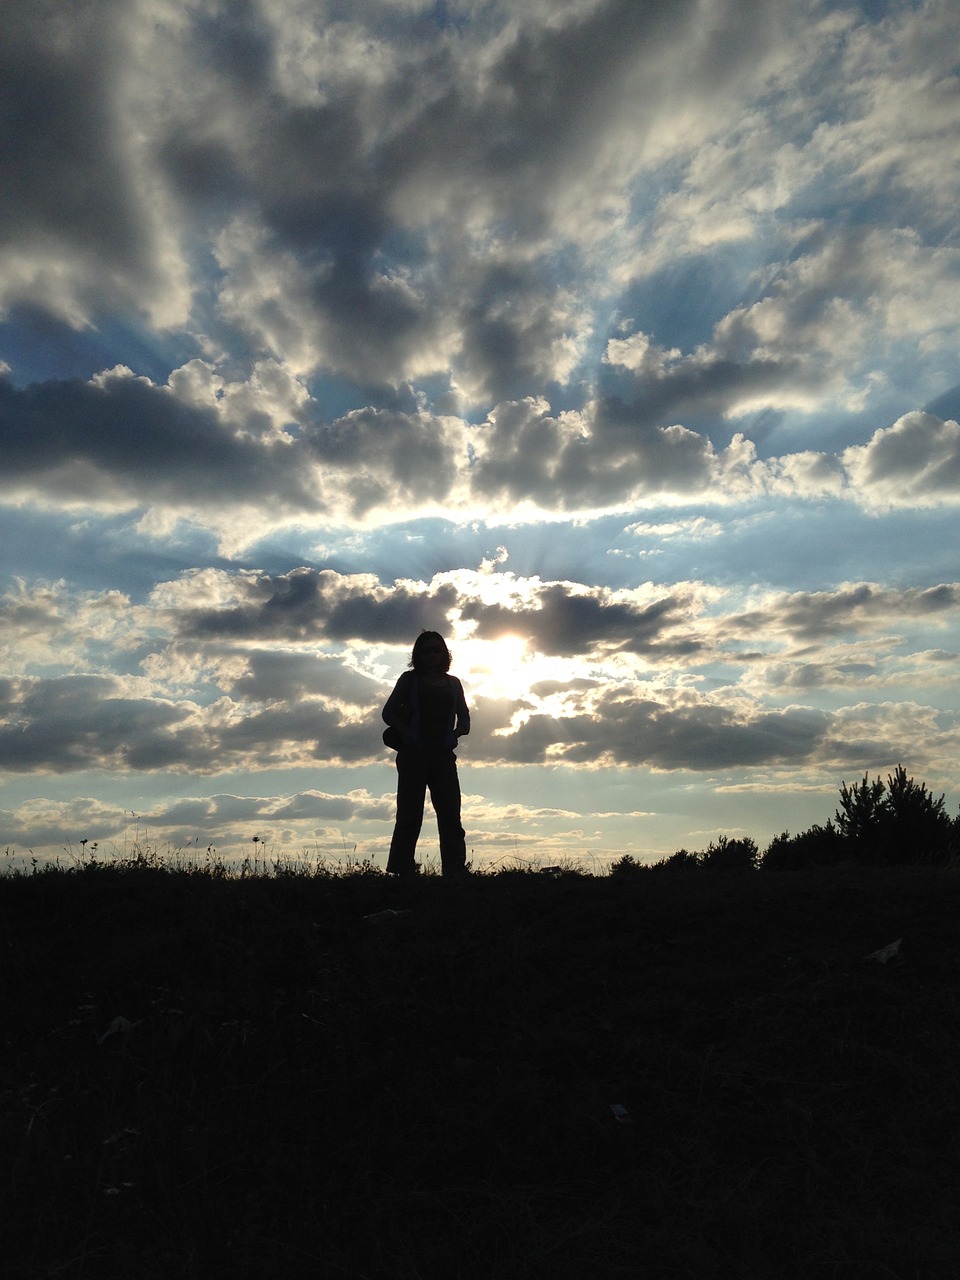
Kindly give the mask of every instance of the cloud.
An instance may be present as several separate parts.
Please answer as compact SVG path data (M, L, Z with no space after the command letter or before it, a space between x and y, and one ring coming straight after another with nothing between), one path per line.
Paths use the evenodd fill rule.
M736 779L739 770L843 769L858 758L932 760L956 738L955 718L916 702L900 705L897 679L931 684L947 679L957 655L929 648L930 627L948 628L960 602L957 584L903 589L857 582L830 592L769 594L744 611L735 594L704 590L697 584L616 592L582 584L518 578L488 562L480 572L438 575L432 582L380 583L375 577L304 568L284 575L205 569L162 585L138 610L138 644L131 650L114 622L125 601L79 593L80 616L102 623L85 648L79 635L58 655L50 641L72 609L67 590L22 585L1 603L7 618L33 636L38 674L0 681L0 769L8 780L46 775L128 779L184 775L200 778L270 770L326 770L343 780L355 766L390 766L380 740L380 707L420 622L443 626L461 656L475 726L460 756L480 781L489 770L526 766L571 767L604 775L615 770ZM343 799L355 786L294 793L286 803L189 801L149 810L151 823L183 840L246 840L261 827L288 846L303 841L308 823L321 840L332 839L329 825L389 821L389 801ZM84 666L93 658L101 670L123 652L140 674L107 676ZM504 669L500 637L506 629L521 646L515 668ZM883 714L861 702L868 686L890 690ZM10 832L28 831L18 817Z
M223 697L204 707L181 697L175 702L158 697L130 696L120 681L107 677L73 676L46 679L34 678L0 681L0 769L9 774L52 774L104 769L113 773L165 771L217 774L231 769L304 766L321 759L328 763L367 761L381 750L372 707L349 716L332 701L319 697L258 707Z
M508 733L501 732L489 747L483 730L482 749L498 751L503 759L515 763L564 763L593 768L615 765L671 770L709 771L734 769L761 764L797 763L822 757L828 741L831 717L817 709L797 707L769 712L755 706L726 705L689 693L662 693L654 699L639 686L634 692L615 687L603 687L571 699L571 712L561 718L534 712Z
M54 800L42 797L29 800L11 809L0 809L0 818L6 847L12 850L17 847L31 849L51 848L69 865L69 857L78 858L83 852L81 841L106 843L113 837L122 837L126 823L126 811L95 798L78 796L68 801Z
M799 643L853 633L866 633L893 626L905 628L918 618L947 623L950 615L960 607L960 584L951 583L925 588L897 589L874 583L841 585L835 590L813 593L782 593L769 596L760 608L729 617L725 625L727 629L754 636L778 632L785 633Z
M625 510L654 497L664 501L685 501L708 492L718 500L733 499L733 484L742 496L743 486L756 487L749 473L755 470L758 484L763 482L764 472L753 466L752 446L738 437L728 449L718 454L708 438L678 424L658 426L642 406L609 399L588 405L584 411L552 416L544 400L498 405L472 439L474 458L470 474L473 490L480 493L495 510L503 510L511 499L530 514Z
M194 637L216 636L321 640L367 640L382 644L410 643L421 629L438 629L458 599L454 587L442 584L429 590L402 583L388 589L370 575L343 576L334 571L302 568L280 576L243 574L221 580L242 597L243 603L222 608L185 610L178 621L182 634Z
M944 421L930 414L916 411L905 415L889 428L878 430L866 446L852 446L844 451L842 458L852 483L870 506L884 508L912 506L922 507L960 500L960 427L955 420Z
M702 645L683 625L695 608L690 595L681 590L645 604L617 597L613 593L572 587L568 584L552 583L535 587L529 604L523 606L492 604L468 600L461 605L460 618L476 624L475 636L480 639L493 639L505 634L522 636L540 654L582 657L598 648L609 651L626 650L635 654L694 654Z
M0 657L6 669L63 666L83 660L95 652L115 656L118 651L134 649L141 638L137 624L139 616L126 594L116 590L77 592L68 590L65 583L28 585L23 579L16 579L9 590L0 595Z
M187 797L153 802L136 812L81 795L64 802L39 798L0 812L8 847L54 847L66 863L72 858L127 856L155 851L170 859L190 857L203 862L207 844L222 852L256 854L290 857L307 842L329 858L343 852L343 826L369 823L386 824L393 818L394 796L376 796L360 788L341 793L308 790L286 795L268 795L216 793L201 798Z
M60 773L89 768L128 769L155 768L170 764L186 764L196 757L197 747L191 707L185 701L174 704L157 699L126 697L120 682L114 678L76 675L44 680L33 678L0 680L0 769L10 773Z
M449 631L452 618L468 630L472 640L489 641L508 634L523 639L535 653L581 658L594 651L691 657L703 646L693 624L703 605L694 584L680 584L670 593L649 589L617 592L570 583L519 580L509 574L441 574L431 583L400 582L385 586L371 575L341 575L334 571L302 568L277 576L250 573L189 575L157 593L157 603L173 611L175 628L182 639L281 640L320 643L361 641L376 645L408 645L422 628ZM215 597L208 606L197 606L193 581L201 594Z
M492 5L469 22L432 31L422 12L354 6L348 18L302 4L193 13L169 3L153 3L148 30L137 7L114 6L108 37L92 41L84 14L59 15L56 28L29 5L11 43L44 110L34 114L47 151L22 145L23 158L56 150L63 163L36 167L37 182L20 181L12 227L67 223L66 242L117 288L157 293L165 284L183 319L185 246L161 234L167 226L214 244L220 271L212 320L244 333L255 350L271 352L301 374L320 369L366 382L391 383L449 369L470 395L512 400L573 371L588 320L580 289L557 282L557 244L570 245L568 265L591 276L601 263L600 246L624 224L633 184L646 163L702 142L736 114L737 98L785 66L783 7L714 5L708 14L692 3L652 6L607 0L549 8ZM111 292L75 289L69 316L78 325L91 323ZM82 182L72 181L75 155L84 154ZM31 116L16 114L21 131L31 128Z
M5 175L0 192L0 310L23 300L45 308L80 329L90 323L92 314L113 304L145 312L158 326L185 321L188 308L188 290L165 194L144 163L133 132L124 127L131 26L138 17L124 4L109 0L93 9L83 6L54 9L38 0L4 8L0 46L0 109Z
M3 427L5 467L0 483L9 500L22 501L26 494L42 501L124 510L154 505L243 532L241 525L325 515L360 520L373 509L395 506L421 509L447 500L454 484L459 446L456 424L427 415L356 411L331 424L315 425L301 412L308 397L278 366L261 367L247 384L229 386L200 363L176 371L163 388L121 367L87 382L51 382L20 389L0 380L0 423ZM296 439L286 428L298 427Z
M878 430L866 446L849 446L837 456L809 450L762 461L753 443L738 433L719 451L705 435L680 425L657 425L664 413L732 383L746 385L734 367L700 366L703 382L681 376L682 361L654 380L662 391L628 403L614 396L556 415L542 398L498 405L478 427L449 415L364 408L325 423L305 386L280 364L262 361L243 382L227 382L206 362L194 361L174 371L165 387L118 367L91 380L40 383L22 389L0 379L0 423L4 432L4 464L0 487L9 502L35 501L113 511L164 511L160 525L145 519L141 530L166 529L174 515L216 528L227 541L242 546L270 527L316 518L362 525L385 515L482 512L489 518L508 511L528 520L545 513L626 510L650 497L680 504L704 496L723 504L780 492L801 499L843 496L869 507L920 507L957 501L960 448L957 424L917 410Z
M321 267L306 265L295 252L274 242L247 220L238 219L218 237L216 255L225 279L219 294L219 316L245 334L255 349L264 349L283 359L302 376L318 370L355 379L359 384L390 385L438 373L448 367L453 345L444 324L445 313L405 271L363 267L348 255L344 261L328 260ZM338 215L351 228L363 212L343 208Z
M290 467L282 445L269 444L225 430L215 410L178 399L177 395L121 368L88 383L76 381L41 384L18 391L9 382L0 384L0 413L5 435L3 487L11 498L25 491L59 502L132 508L157 501L182 509L202 500L218 506L260 493L303 511L315 505L307 482Z

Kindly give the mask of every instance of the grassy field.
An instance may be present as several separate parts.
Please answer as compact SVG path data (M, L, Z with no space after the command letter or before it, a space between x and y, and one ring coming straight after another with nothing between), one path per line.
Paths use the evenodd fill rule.
M645 871L624 877L506 872L451 884L431 876L403 885L376 873L229 877L150 866L96 866L0 879L3 963L2 1186L4 1272L13 1279L188 1280L193 1277L445 1280L612 1277L786 1280L949 1280L960 1272L960 872L941 870L849 868L792 874ZM900 953L884 963L864 957L901 938Z

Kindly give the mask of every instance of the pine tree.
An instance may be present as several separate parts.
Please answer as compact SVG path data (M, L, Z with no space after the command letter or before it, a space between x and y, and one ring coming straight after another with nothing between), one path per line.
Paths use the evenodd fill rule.
M841 806L835 814L837 830L850 843L853 856L862 863L942 863L949 858L953 825L945 810L945 797L934 798L925 785L908 778L903 766L899 764L885 784L878 776L872 783L865 774L861 783L841 786Z

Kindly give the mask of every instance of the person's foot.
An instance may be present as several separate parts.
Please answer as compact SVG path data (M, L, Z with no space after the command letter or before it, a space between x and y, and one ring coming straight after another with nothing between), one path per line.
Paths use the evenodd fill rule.
M398 869L387 867L387 874L395 877L400 880L410 880L419 876L421 868L419 864L414 864L410 866Z

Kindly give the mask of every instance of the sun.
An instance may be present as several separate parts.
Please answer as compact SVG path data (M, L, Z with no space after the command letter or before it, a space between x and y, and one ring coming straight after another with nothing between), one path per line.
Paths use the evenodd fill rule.
M505 634L492 639L483 639L473 636L451 643L454 659L454 671L469 685L468 696L496 699L518 699L528 696L531 685L543 677L539 655L531 651L525 638L512 634Z

